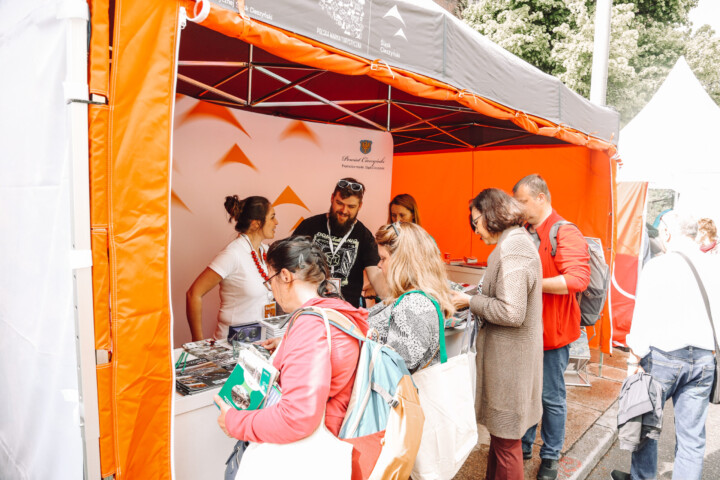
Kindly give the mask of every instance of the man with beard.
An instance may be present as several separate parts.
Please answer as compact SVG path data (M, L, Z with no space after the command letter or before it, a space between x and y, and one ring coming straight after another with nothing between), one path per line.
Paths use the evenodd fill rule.
M359 307L363 284L363 271L365 271L371 284L380 297L384 299L386 292L386 284L381 271L377 266L380 260L376 243L373 235L357 218L365 191L364 185L353 178L344 178L338 181L331 196L331 204L329 212L311 217L302 221L292 234L310 236L326 255L331 271L332 283L339 285L344 299L356 307Z

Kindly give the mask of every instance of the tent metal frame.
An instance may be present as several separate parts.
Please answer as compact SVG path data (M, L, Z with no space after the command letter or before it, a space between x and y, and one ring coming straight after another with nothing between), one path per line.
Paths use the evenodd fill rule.
M305 117L296 118L300 120L345 125L347 120L354 119L374 129L388 132L407 141L396 143L398 147L421 141L446 145L453 148L478 148L494 146L533 136L521 128L511 128L474 121L444 125L437 123L458 114L470 115L485 119L481 114L465 106L393 99L391 86L387 85L387 98L333 100L313 91L304 84L328 72L304 65L253 61L253 45L249 47L249 61L220 61L180 60L177 67L214 68L237 68L237 70L211 85L181 73L177 73L177 80L202 89L197 98L229 107L261 111L268 108L331 107L344 114L328 121ZM480 144L471 144L452 133L471 127L480 127L518 133L510 137ZM253 82L263 81L253 71L280 82L281 86L257 99L252 99ZM242 98L221 88L226 83L247 73L247 98ZM295 101L269 101L290 90L296 90L308 96L309 100ZM387 117L385 126L362 115L382 107L386 107ZM416 119L405 124L392 127L392 108ZM305 76L292 80L274 70L308 71ZM418 109L440 112L431 116L423 116ZM437 132L429 135L415 136L409 133L427 132L432 130ZM211 93L225 100L205 98ZM364 106L354 111L347 106Z

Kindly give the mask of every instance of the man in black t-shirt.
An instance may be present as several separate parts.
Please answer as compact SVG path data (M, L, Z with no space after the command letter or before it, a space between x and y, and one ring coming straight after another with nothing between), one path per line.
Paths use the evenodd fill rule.
M363 271L367 272L368 279L380 297L384 299L386 292L386 284L382 273L377 266L380 261L376 242L373 235L357 218L365 191L364 185L353 178L345 178L338 181L331 196L331 206L329 212L311 217L302 221L292 235L309 235L317 245L321 247L327 258L331 269L331 277L340 282L342 294L346 301L357 307L361 298L363 283Z

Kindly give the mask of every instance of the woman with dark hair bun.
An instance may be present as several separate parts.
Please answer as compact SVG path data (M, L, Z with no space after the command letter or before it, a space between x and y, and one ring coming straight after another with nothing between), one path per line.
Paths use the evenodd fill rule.
M238 233L237 238L227 245L195 280L186 294L186 310L193 342L204 338L202 323L202 297L217 285L220 285L220 306L217 325L213 337L217 340L226 339L230 326L257 322L263 317L267 305L271 311L274 305L272 294L263 286L263 282L269 278L266 262L267 247L261 242L274 238L277 222L274 209L266 198L259 196L252 196L242 200L235 195L226 197L224 204L226 210L230 216L229 221L235 221L235 229Z
M267 259L269 278L266 282L283 310L294 313L281 344L278 339L267 340L262 345L271 350L278 349L272 363L279 371L279 383L282 390L281 400L271 407L252 411L242 411L231 408L217 395L215 400L222 410L218 422L225 433L239 440L283 444L295 442L308 436L318 427L325 411L325 425L332 434L338 435L350 400L360 349L358 341L334 326L330 326L331 346L329 350L324 320L316 315L302 312L307 307L331 308L344 316L366 334L368 329L367 310L357 309L340 298L328 280L330 276L327 261L321 249L306 236L296 236L274 242L269 249Z
M458 308L467 307L483 322L477 337L477 381L476 404L477 421L487 427L491 437L486 474L486 479L524 479L522 439L529 427L537 424L542 415L543 343L542 310L542 268L538 252L528 232L522 227L524 220L520 204L506 193L498 189L484 189L472 202L470 208L470 222L473 229L486 244L496 246L488 258L488 266L483 279L481 292L471 297L461 292L453 292L455 304Z

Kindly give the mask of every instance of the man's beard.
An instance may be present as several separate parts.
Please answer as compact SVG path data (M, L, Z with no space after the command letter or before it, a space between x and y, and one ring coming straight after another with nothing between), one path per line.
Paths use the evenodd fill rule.
M347 219L344 224L339 223L337 214L332 211L332 208L328 214L329 224L330 222L331 235L341 237L345 236L352 227L356 220L356 216L352 216Z

